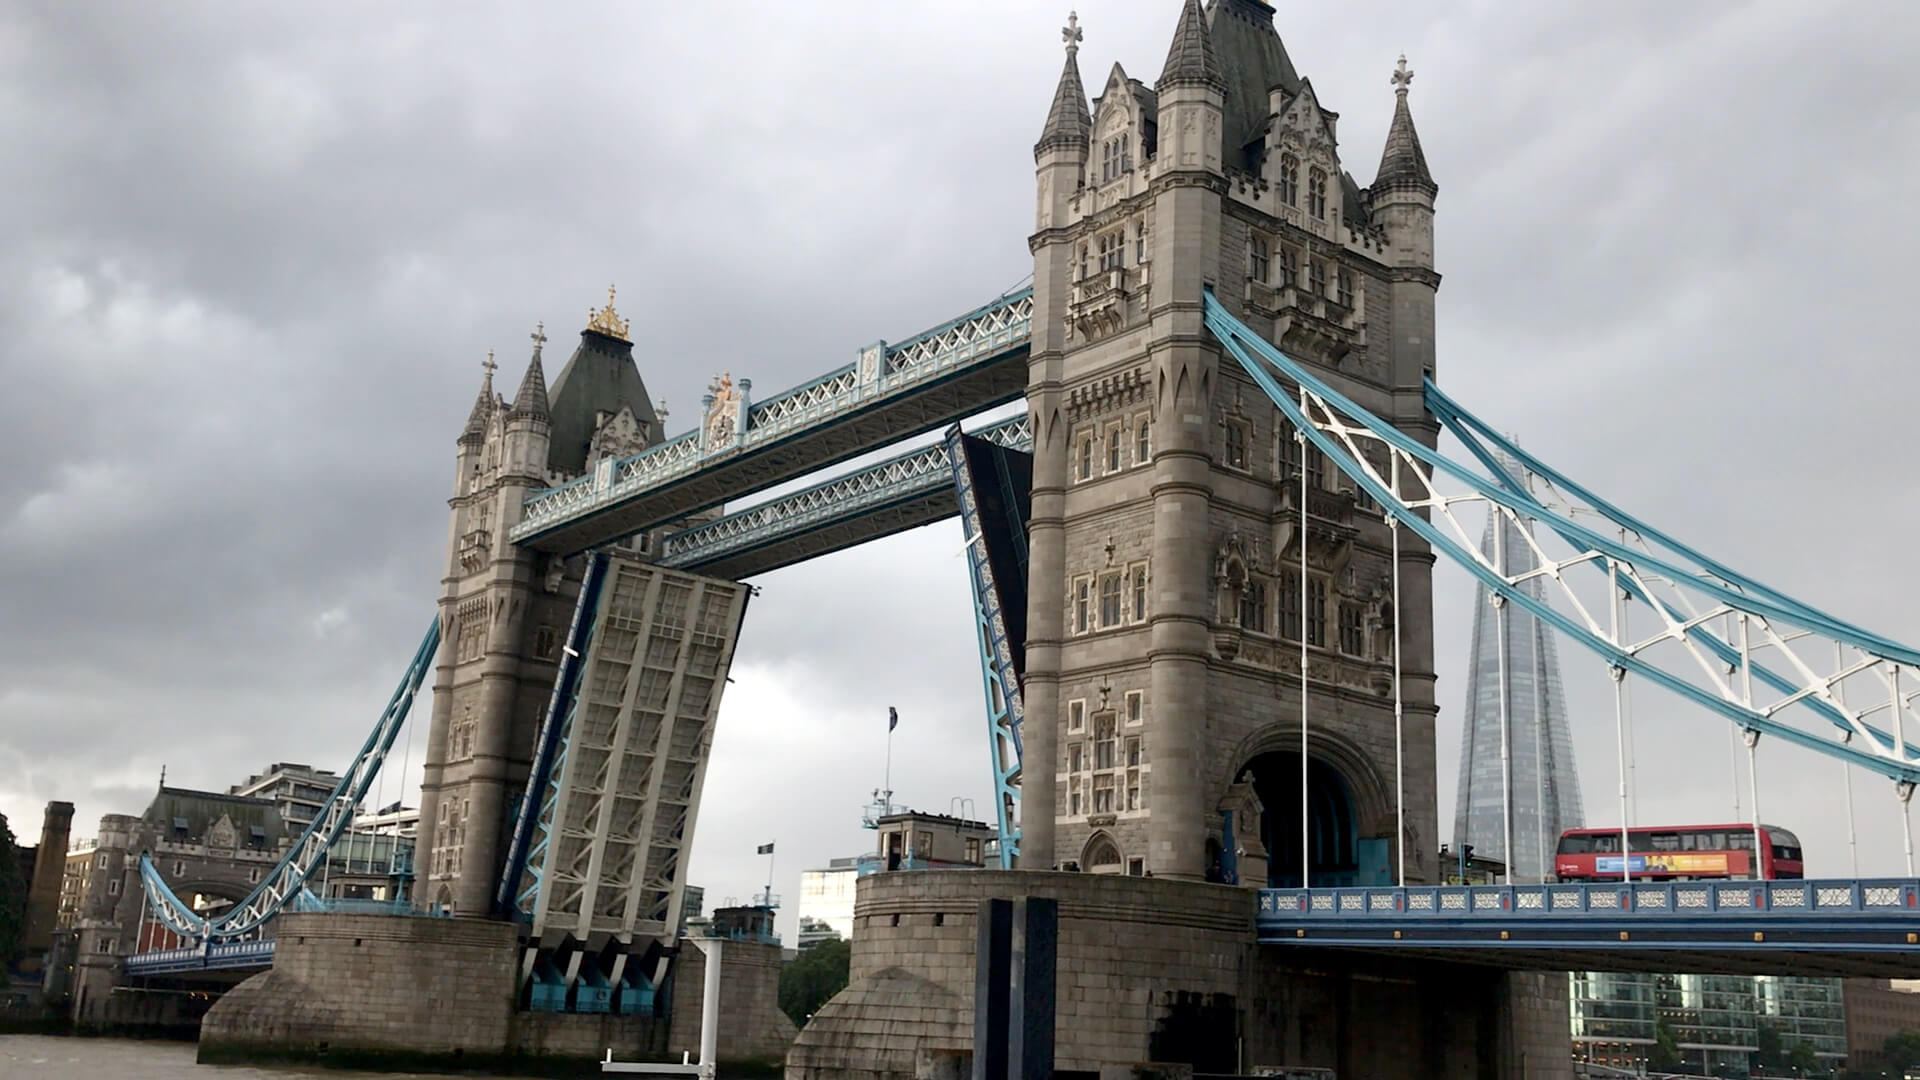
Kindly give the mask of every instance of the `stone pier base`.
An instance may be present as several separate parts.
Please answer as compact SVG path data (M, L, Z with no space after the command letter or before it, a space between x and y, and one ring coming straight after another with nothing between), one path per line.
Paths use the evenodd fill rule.
M902 871L870 875L858 883L849 987L816 1012L787 1055L786 1080L909 1080L972 1049L975 912L981 898L1047 896L1059 901L1056 1070L1084 1072L1183 1064L1193 1073L1244 1074L1272 1065L1329 1067L1340 1077L1419 1076L1425 1078L1557 1080L1572 1077L1564 977L1505 973L1480 967L1256 945L1253 936L1255 894L1250 890L1161 879L1026 871Z
M697 1053L703 967L692 945L673 981L672 1010L674 1037L651 1016L528 1012L515 1009L518 939L513 925L477 919L411 918L377 915L283 913L276 920L275 966L234 987L207 1012L200 1026L201 1062L314 1061L374 1067L524 1068L601 1059L610 1048L619 1060L677 1059L682 1048ZM779 947L730 942L724 963L719 1055L723 1063L754 1064L779 1061L792 1037L792 1024L779 1015L785 1030L762 1014L777 998ZM691 1041L682 1033L682 1016L691 1016Z

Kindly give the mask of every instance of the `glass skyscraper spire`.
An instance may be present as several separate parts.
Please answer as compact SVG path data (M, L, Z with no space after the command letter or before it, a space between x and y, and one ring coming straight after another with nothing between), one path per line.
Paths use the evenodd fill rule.
M1454 833L1454 845L1472 844L1475 857L1506 861L1513 881L1539 881L1543 867L1551 873L1551 857L1561 830L1583 824L1583 808L1574 760L1553 629L1516 605L1506 605L1504 637L1491 591L1482 584L1476 594ZM1502 517L1491 517L1480 544L1490 562L1496 561L1495 522L1502 528L1497 562L1508 576L1526 572L1539 564L1528 541L1531 522L1525 530ZM1500 660L1505 657L1514 852L1508 856L1502 822L1503 798ZM1520 586L1528 595L1545 600L1544 582L1534 579ZM1522 474L1516 463L1502 455L1501 466L1518 479Z

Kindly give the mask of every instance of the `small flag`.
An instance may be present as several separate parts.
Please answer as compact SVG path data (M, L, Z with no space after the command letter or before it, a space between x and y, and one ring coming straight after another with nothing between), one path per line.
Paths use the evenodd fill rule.
M762 855L773 854L775 845L771 842L760 845L757 849L757 854Z
M898 720L896 708L889 706L889 723L888 730L890 734L897 726Z

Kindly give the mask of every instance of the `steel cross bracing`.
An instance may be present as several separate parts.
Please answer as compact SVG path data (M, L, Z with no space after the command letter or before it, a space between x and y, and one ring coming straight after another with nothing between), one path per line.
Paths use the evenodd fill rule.
M431 666L439 644L442 626L435 617L386 708L360 750L304 833L251 893L219 917L208 920L175 895L144 851L138 864L149 907L161 924L181 935L205 942L235 938L253 931L300 895L311 875L324 865L329 847L351 823L407 717L418 690Z
M1428 402L1499 479L1492 480L1411 438L1338 393L1236 319L1209 293L1205 300L1206 324L1287 418L1396 521L1466 569L1502 602L1517 604L1609 663L1617 679L1630 672L1719 714L1756 736L1765 733L1887 775L1907 794L1920 774L1920 749L1907 742L1904 722L1920 689L1920 653L1826 615L1712 562L1613 508L1496 435L1428 384ZM1480 510L1507 518L1531 547L1538 565L1522 573L1503 574L1473 540L1462 510ZM1580 566L1593 571L1654 613L1658 624L1638 637L1624 632L1629 623L1582 600L1566 579ZM1478 440L1484 439L1586 504L1582 516L1597 515L1614 526L1597 530L1538 499L1499 469ZM1572 547L1570 556L1554 558L1525 525L1536 520ZM1878 694L1855 693L1843 702L1841 683L1877 681ZM1663 551L1626 546L1620 528L1654 541ZM1520 586L1537 578L1547 589L1542 599ZM1816 717L1839 731L1839 738L1821 734ZM1446 494L1437 484L1441 477L1465 492ZM1732 621L1736 630L1722 638L1715 624ZM1836 647L1846 655L1838 662L1809 653L1833 653ZM1292 392L1282 387L1275 374L1295 384Z
M943 446L938 444L905 452L875 464L666 537L661 546L661 564L739 580L950 517L958 512L954 484ZM1031 450L1031 420L1024 415L968 433L1012 449Z
M1017 856L1020 796L1021 736L1024 715L1023 696L1015 668L1005 620L1000 607L1000 595L988 557L978 506L960 430L956 426L940 448L949 467L948 482L958 494L960 515L966 540L989 730L990 767L993 775L999 862L1002 868L1011 869Z
M577 552L775 486L902 439L927 432L1024 395L1032 301L1030 288L1001 298L899 345L869 345L855 363L759 404L746 403L744 420L712 430L705 426L623 459L605 461L589 475L530 496L509 536L513 542L546 551Z

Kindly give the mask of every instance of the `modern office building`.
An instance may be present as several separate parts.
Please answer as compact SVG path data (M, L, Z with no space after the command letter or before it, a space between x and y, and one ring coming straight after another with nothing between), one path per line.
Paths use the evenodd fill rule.
M1476 592L1453 846L1472 845L1474 854L1505 863L1516 881L1536 881L1551 868L1551 855L1561 830L1583 822L1583 810L1552 628L1514 604L1496 610L1491 592L1482 584ZM1482 551L1509 574L1524 573L1539 564L1529 540L1532 532L1503 519L1498 542L1491 516L1481 542ZM1507 853L1502 817L1507 786L1502 768L1502 657L1506 675L1505 724L1514 853ZM1535 579L1522 587L1531 595L1545 600L1544 583ZM1503 456L1501 465L1517 478L1523 475L1517 464Z
M859 857L832 858L828 867L803 871L800 880L800 895L797 911L800 927L798 944L804 948L819 936L817 930L810 934L809 924L826 927L842 939L851 940L853 933L853 917L856 881L859 875Z
M1711 1076L1748 1077L1766 1053L1810 1055L1823 1071L1845 1066L1848 1053L1848 1029L1842 979L1770 976L1572 972L1569 992L1574 1056L1577 1061L1623 1069L1666 1069Z
M282 762L270 765L262 773L252 776L245 782L228 788L231 795L269 800L275 803L288 832L297 836L311 823L341 779L337 774L303 764Z

